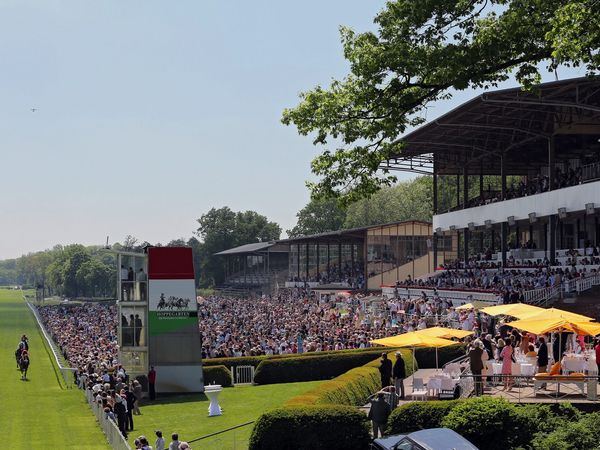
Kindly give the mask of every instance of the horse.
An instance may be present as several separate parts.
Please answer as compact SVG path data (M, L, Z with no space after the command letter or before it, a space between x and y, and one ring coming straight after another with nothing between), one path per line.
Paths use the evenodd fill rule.
M22 352L22 348L20 346L16 349L15 353L17 368L18 370L20 367L19 365L20 361Z
M29 357L28 355L24 355L20 358L19 363L19 368L21 372L21 380L26 380L27 378L27 372L30 362Z

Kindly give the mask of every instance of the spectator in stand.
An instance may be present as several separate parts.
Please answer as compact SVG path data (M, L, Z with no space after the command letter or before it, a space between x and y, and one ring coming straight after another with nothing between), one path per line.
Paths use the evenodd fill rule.
M600 383L600 338L597 338L595 342L595 346L594 348L595 350L596 362L598 370L598 380Z
M165 450L165 441L163 437L162 433L160 430L156 430L155 435L156 433L157 438L155 442L155 446L154 450Z
M179 441L177 433L173 433L172 436L172 441L169 445L169 450L179 450L180 441Z

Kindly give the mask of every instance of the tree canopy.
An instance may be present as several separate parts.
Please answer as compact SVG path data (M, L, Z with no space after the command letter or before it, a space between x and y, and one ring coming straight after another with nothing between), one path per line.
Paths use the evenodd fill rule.
M338 230L343 228L346 217L346 212L344 208L340 207L335 199L313 199L303 208L297 214L297 223L292 229L287 231L288 237L297 237L303 235L308 235L321 233Z
M281 228L277 223L269 221L268 218L253 211L235 212L228 207L213 208L198 219L199 227L196 234L201 238L202 242L197 245L198 261L200 266L195 269L200 272L200 284L204 286L212 286L217 285L223 281L225 276L223 262L220 257L213 255L216 253L234 247L250 243L261 242L266 242L279 239L281 232Z
M344 55L350 64L350 73L342 80L333 80L328 89L320 86L300 94L301 104L283 112L282 123L295 125L300 134L314 136L313 143L325 149L312 162L312 170L321 180L315 183L308 183L313 195L319 197L337 196L347 203L372 194L381 188L395 184L398 179L388 171L379 169L382 162L402 151L397 139L407 128L423 123L425 107L431 102L450 97L450 89L461 90L477 87L493 87L515 73L517 81L529 89L541 80L540 69L553 71L560 66L585 66L588 74L596 74L600 66L600 1L594 0L397 0L388 2L386 6L374 19L378 31L358 33L346 27L340 28Z

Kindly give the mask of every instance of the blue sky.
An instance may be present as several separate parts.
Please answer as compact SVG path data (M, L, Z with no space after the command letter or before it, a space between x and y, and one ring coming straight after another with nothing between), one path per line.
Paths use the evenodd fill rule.
M255 210L278 222L284 230L294 225L296 212L307 203L309 195L303 182L310 177L309 162L316 153L309 138L298 136L294 128L280 125L281 110L296 104L298 92L343 76L348 70L339 44L338 27L343 24L359 30L373 29L372 18L383 5L384 1L340 0L289 2L263 1L120 1L0 0L0 159L3 168L0 183L1 236L0 259L67 243L102 244L108 234L112 243L130 234L155 243L192 235L198 218L212 207L230 206L234 210ZM472 90L430 110L431 119L476 94Z

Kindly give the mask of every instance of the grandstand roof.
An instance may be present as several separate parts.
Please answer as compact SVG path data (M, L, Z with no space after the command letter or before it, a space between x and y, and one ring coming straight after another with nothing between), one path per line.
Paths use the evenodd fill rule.
M215 255L228 255L250 253L264 251L273 247L277 245L277 242L262 242L247 244L215 253Z
M309 235L304 235L277 241L280 243L291 243L299 241L315 241L319 240L323 241L330 240L339 240L339 238L352 238L354 237L360 239L364 238L364 235L367 230L397 225L412 223L417 223L425 225L431 225L431 222L416 220L405 220L407 221L389 222L391 223L373 225L349 229L338 230Z
M500 172L501 155L506 154L506 174L525 174L529 170L538 170L541 165L547 164L549 138L555 136L556 159L577 157L591 148L600 152L600 78L577 78L541 84L531 91L524 91L520 87L483 93L440 117L397 140L404 145L399 154L382 165L383 168L428 174L432 173L434 160L437 174L459 174L466 165L470 172L497 176Z

